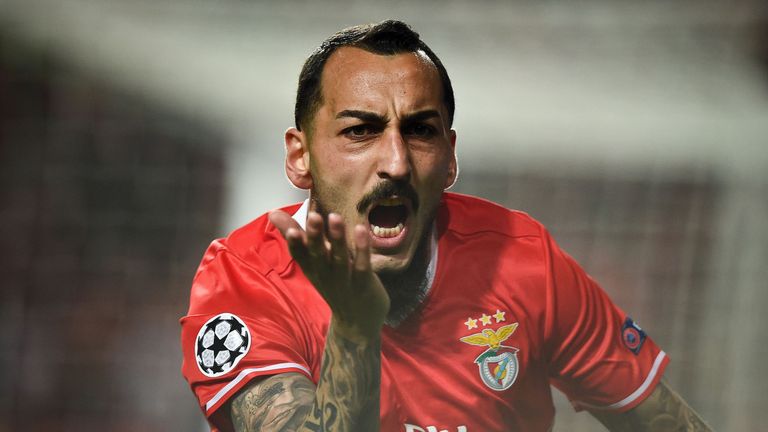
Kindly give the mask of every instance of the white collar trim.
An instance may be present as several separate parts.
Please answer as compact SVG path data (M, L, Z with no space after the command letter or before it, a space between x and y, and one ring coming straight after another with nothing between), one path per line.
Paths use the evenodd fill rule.
M424 294L425 298L432 288L435 278L438 259L438 235L437 231L436 223L433 223L431 240L430 251L430 261L427 268L425 277L426 279L426 286Z
M306 219L308 214L309 204L309 199L306 199L302 204L298 210L293 214L292 218L298 223L302 230L306 230Z

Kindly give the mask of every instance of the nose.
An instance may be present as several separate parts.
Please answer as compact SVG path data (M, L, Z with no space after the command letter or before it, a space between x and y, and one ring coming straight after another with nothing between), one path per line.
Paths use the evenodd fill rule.
M411 167L410 152L408 146L399 130L394 130L385 134L381 145L381 149L378 176L383 179L400 180L408 180L411 172Z

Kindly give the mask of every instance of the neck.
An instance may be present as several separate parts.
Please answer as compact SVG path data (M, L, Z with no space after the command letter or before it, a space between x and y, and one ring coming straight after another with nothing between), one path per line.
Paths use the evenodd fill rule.
M432 255L432 230L428 230L426 234L421 240L410 264L404 271L397 273L378 273L379 278L390 296L390 311L385 322L390 327L396 327L412 314L424 300L430 288L431 280L430 267Z

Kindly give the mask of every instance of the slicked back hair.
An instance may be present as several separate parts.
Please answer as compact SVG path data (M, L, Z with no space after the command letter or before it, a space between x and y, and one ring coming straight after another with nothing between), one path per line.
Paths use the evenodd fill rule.
M327 39L308 57L300 73L294 113L295 125L298 130L309 129L314 117L322 103L321 77L326 61L340 47L352 47L359 48L378 55L391 55L423 51L436 67L442 82L443 100L449 115L449 126L452 125L455 108L454 94L449 76L441 61L434 53L406 23L394 20L387 20L377 24L360 25L341 30Z

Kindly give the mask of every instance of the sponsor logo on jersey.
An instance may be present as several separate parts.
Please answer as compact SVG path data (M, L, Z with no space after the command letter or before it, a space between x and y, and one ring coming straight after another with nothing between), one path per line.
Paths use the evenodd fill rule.
M223 375L232 370L248 351L251 343L251 336L247 326L238 316L228 313L222 313L208 320L201 328L197 336L195 350L195 355L199 369L205 375L209 377L215 377Z
M646 338L645 332L629 317L627 317L622 327L622 340L625 346L636 355L639 353Z
M495 330L491 328L484 328L481 332L460 338L460 341L471 345L487 347L474 361L478 366L480 378L485 385L495 391L503 391L513 386L518 374L518 348L501 344L513 334L518 326L518 322L506 325L502 325ZM464 324L469 329L478 328L478 320L483 327L490 327L492 317L499 323L505 320L505 312L497 310L496 314L490 315L484 314L476 319L470 317Z
M405 423L405 432L453 432L453 429L440 429L435 426L426 426L425 428L411 424ZM461 425L454 430L457 432L467 432L467 426Z

